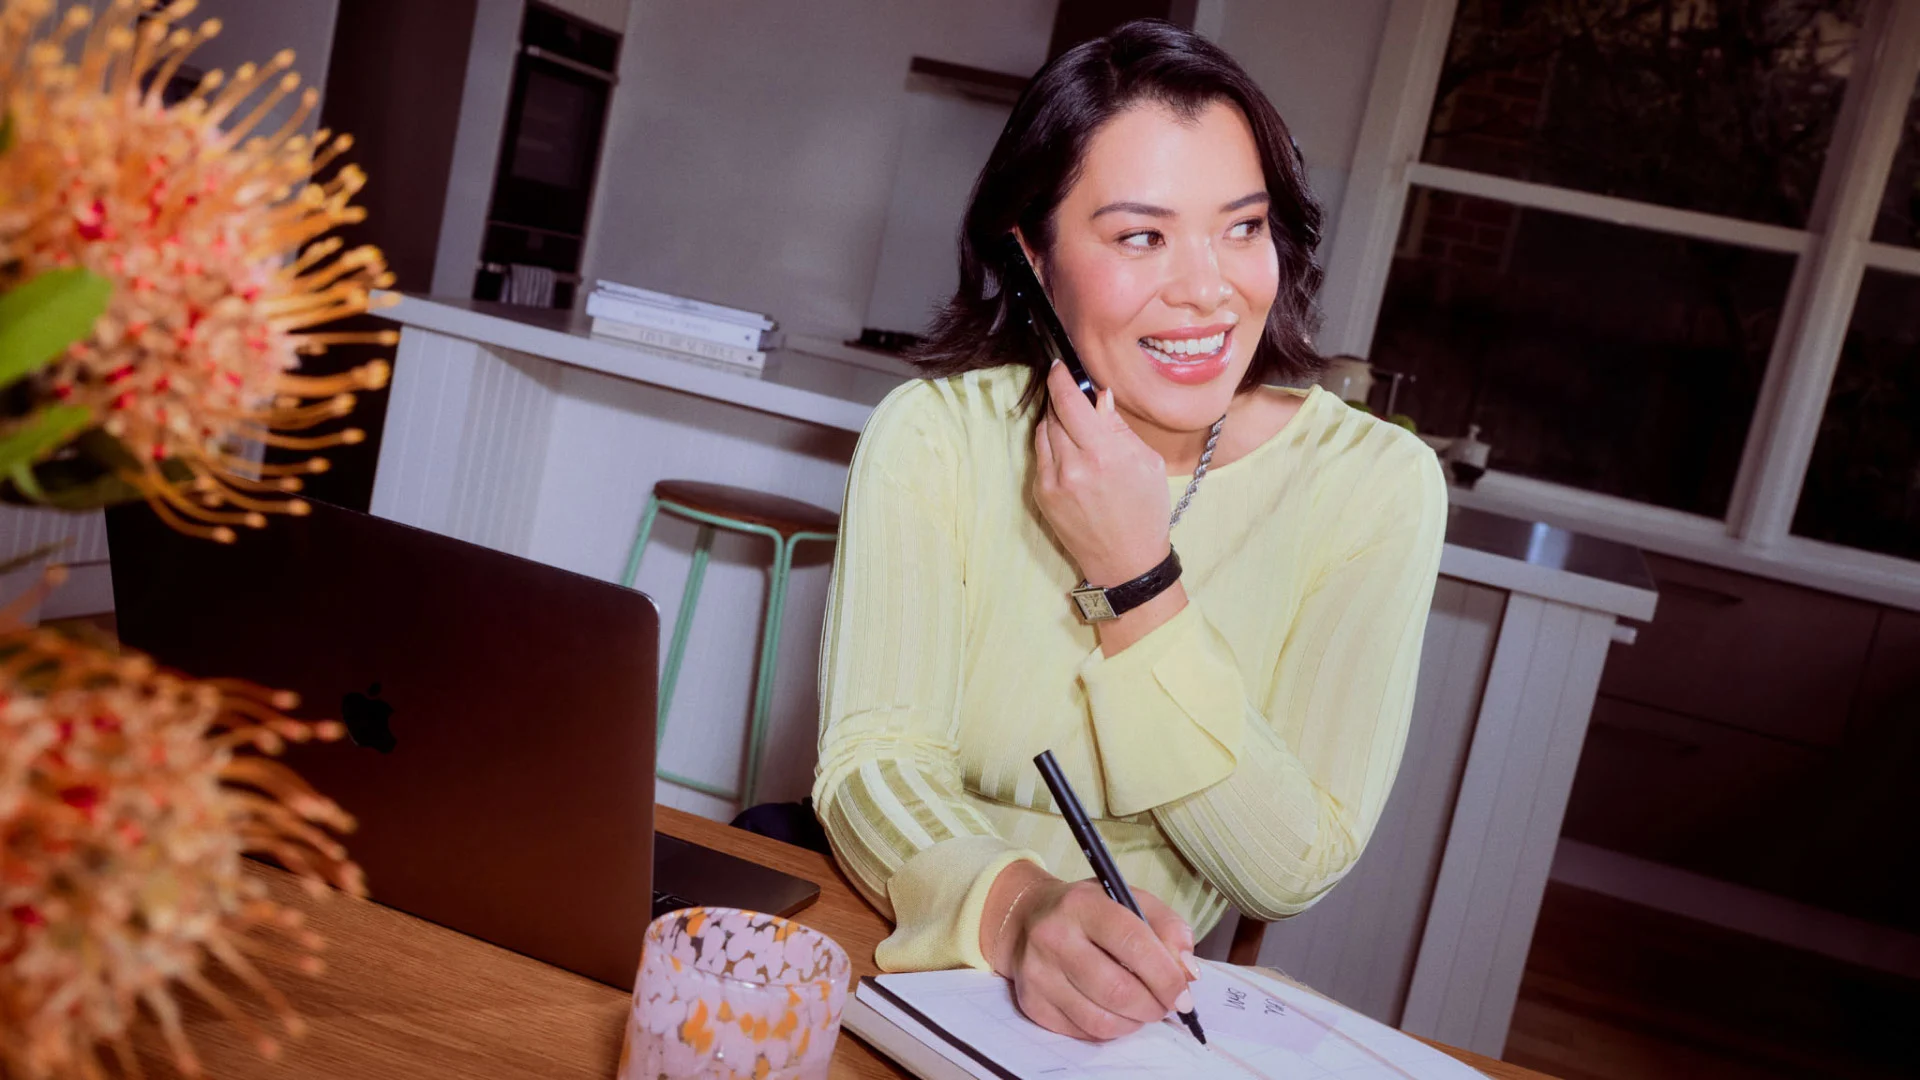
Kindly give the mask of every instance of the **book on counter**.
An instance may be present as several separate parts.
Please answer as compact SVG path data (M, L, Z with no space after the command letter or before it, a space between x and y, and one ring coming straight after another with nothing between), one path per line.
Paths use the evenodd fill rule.
M601 279L596 281L596 291L621 298L658 307L735 322L765 330L775 330L778 324L767 315Z
M645 325L619 321L603 317L594 317L591 324L591 333L625 341L758 370L765 367L766 354L763 350L742 348L723 344L686 334Z
M604 340L622 349L645 354L651 357L707 368L751 379L762 379L766 373L764 365L753 365L711 358L694 353L659 347L643 342L604 334L596 329L593 333L596 339Z
M1176 1077L1186 1080L1221 1078L1340 1078L1344 1080L1484 1080L1483 1074L1417 1040L1263 969L1203 961L1201 978L1190 987L1208 1039L1204 1045L1171 1018L1106 1043L1086 1042L1039 1028L1019 1011L1006 980L987 972L964 970L887 974L861 979L845 1006L843 1025L922 1080L1089 1080L1100 1077Z
M750 352L763 350L778 343L777 327L771 319L749 313L735 313L735 309L717 309L730 313L723 315L712 312L719 306L697 301L685 301L691 307L666 304L625 292L614 292L603 283L587 298L586 313L595 319L665 332ZM741 321L740 314L750 316L755 322Z

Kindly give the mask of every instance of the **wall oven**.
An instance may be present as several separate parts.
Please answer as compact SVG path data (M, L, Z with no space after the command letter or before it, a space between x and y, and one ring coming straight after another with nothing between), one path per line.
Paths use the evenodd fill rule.
M608 111L615 86L620 37L539 3L527 4L474 294L476 298L562 308L572 306Z

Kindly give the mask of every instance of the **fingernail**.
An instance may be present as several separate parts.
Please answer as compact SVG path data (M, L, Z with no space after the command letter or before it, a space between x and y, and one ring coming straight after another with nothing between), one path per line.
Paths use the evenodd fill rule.
M1180 957L1182 963L1190 974L1191 979L1198 979L1201 975L1201 968L1195 955L1191 952L1183 952Z
M1184 1013L1193 1011L1193 998L1190 990L1184 989L1175 1001L1175 1008L1177 1012Z

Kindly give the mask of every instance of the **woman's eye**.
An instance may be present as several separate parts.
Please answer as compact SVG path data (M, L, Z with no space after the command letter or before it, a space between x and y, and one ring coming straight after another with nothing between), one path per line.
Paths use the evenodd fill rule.
M1141 230L1122 235L1118 241L1124 246L1140 250L1145 250L1159 246L1162 237L1154 230Z
M1261 235L1264 228L1264 221L1256 218L1236 223L1229 231L1230 238L1238 240L1254 239Z

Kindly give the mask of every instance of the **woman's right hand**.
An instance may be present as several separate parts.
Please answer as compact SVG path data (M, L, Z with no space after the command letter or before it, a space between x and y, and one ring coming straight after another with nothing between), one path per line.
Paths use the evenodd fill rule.
M1097 881L1062 882L1032 862L1022 861L1010 865L993 883L982 922L983 949L995 971L1011 980L1017 1005L1034 1022L1050 1030L1089 1041L1103 1041L1126 1035L1173 1012L1192 1009L1189 984L1196 976L1191 929L1159 899L1141 890L1133 891L1147 922L1106 896Z

